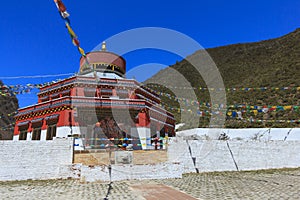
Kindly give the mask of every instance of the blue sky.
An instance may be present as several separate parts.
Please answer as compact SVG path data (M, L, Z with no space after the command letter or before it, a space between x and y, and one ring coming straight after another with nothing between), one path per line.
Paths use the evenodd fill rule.
M91 0L81 1L63 0L70 15L71 25L78 36L82 47L88 52L105 39L124 31L141 27L161 27L175 30L187 35L195 40L205 48L221 46L231 44L259 41L282 36L300 27L300 0L278 0L266 1L258 0L244 1L232 0L224 1L218 0L204 1L200 0L182 1L157 0L147 1L116 1L112 0L108 1ZM5 84L13 84L40 83L53 80L61 77L41 78L25 78L3 79L7 77L72 73L78 72L80 55L72 43L62 20L52 0L33 0L29 1L19 0L11 0L1 4L0 20L0 57L1 61L0 73ZM171 65L182 58L169 53L156 50L143 50L131 52L123 56L127 59L127 68L131 69L137 66L149 63L159 63L158 68L163 65ZM18 95L20 107L31 104L37 101L35 95ZM141 78L135 77L139 80L145 79L145 74L140 74ZM152 73L146 73L147 77Z

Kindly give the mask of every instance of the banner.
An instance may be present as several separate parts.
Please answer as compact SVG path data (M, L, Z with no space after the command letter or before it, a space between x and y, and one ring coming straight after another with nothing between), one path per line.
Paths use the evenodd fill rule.
M62 0L54 0L54 4L55 3L58 10L61 16L65 22L65 25L72 40L72 42L77 48L80 54L84 57L86 57L85 51L80 47L80 43L77 36L73 30L70 25L70 21L69 17L70 15L67 11L66 7L63 3Z

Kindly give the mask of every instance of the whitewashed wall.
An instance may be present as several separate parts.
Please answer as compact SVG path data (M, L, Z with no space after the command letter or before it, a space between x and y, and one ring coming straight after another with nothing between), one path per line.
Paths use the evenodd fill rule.
M117 181L131 179L153 179L180 178L183 173L196 172L196 167L199 172L222 171L252 170L290 167L288 168L300 167L300 129L214 129L209 134L207 129L194 129L183 132L179 132L178 136L184 136L171 139L168 147L168 162L154 165L112 165L112 180ZM72 165L73 151L74 147L72 138L57 138L52 141L0 141L0 181L38 179L75 178L80 178L84 181L109 181L108 166L99 166L91 167L80 165ZM217 135L224 132L231 138L227 141L213 140L184 140L184 138L192 137L193 138L202 137L206 138L207 135ZM255 136L256 140L252 140Z
M63 178L74 177L73 173L77 173L72 169L73 149L73 138L58 138L51 141L0 141L0 181L20 180L35 179L48 179Z
M79 126L73 126L72 129L68 126L62 126L64 127L59 127L57 128L56 137L53 139L58 138L66 138L73 134L74 135L80 135L81 133L81 129L87 129L84 127L80 128ZM75 142L75 150L84 150L82 139L76 139ZM41 132L41 136L40 141L46 141L47 130L42 130ZM28 141L32 141L32 132L27 132L27 135L26 140ZM14 135L13 140L14 141L19 141L19 135Z
M82 180L90 182L95 181L108 181L110 180L107 166L99 166L91 167L78 164L72 164L74 143L73 145L73 138L55 138L54 140L46 141L0 141L0 181L33 180L60 179L61 178L81 178ZM171 163L162 163L155 165L135 165L125 164L112 166L112 181L118 181L122 180L135 179L139 180L144 179L154 179L177 178L182 178L182 165Z
M196 172L196 167L200 172L221 171L253 170L277 168L289 168L300 167L300 141L241 141L231 140L227 141L213 140L189 140L187 141L180 138L172 140L168 150L169 162L181 163L184 173ZM192 158L195 158L195 166Z
M112 165L111 176L112 181L130 180L137 179L135 180L152 179L159 179L178 178L182 178L183 169L182 165L174 163L159 163L161 164L149 165ZM109 171L107 166L94 166L96 167L81 166L81 180L89 182L98 181L110 181L109 175Z
M194 129L180 131L175 134L179 137L184 137L187 139L217 139L220 134L224 133L230 137L230 139L235 140L252 140L255 138L258 140L262 141L281 140L285 140L289 141L294 140L300 141L300 128L255 128L233 129L226 129L210 128L212 129L206 128L198 128Z

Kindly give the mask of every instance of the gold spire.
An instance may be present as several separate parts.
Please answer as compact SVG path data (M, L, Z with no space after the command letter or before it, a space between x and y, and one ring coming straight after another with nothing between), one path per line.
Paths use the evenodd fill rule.
M106 42L104 40L102 43L102 51L106 51Z

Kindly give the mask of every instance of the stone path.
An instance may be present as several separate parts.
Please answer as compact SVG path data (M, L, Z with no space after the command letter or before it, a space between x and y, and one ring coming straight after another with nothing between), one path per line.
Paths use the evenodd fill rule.
M142 184L144 185L139 185L131 186L131 188L140 192L141 196L142 196L147 200L167 199L168 200L198 200L182 192L162 184Z
M241 172L227 172L213 173L191 174L184 175L182 179L149 180L141 181L132 181L116 182L112 184L112 189L108 199L111 200L121 200L125 199L136 200L144 200L148 198L143 191L150 185L158 185L162 184L187 194L192 197L205 200L214 199L254 199L300 199L300 169L290 169L288 170L273 170L263 171ZM29 200L38 199L51 200L55 199L60 200L74 200L93 199L102 200L106 195L108 187L108 183L81 183L77 180L49 180L47 181L31 181L9 182L0 182L0 199L22 199ZM159 193L156 199L166 199L163 197L159 198ZM181 198L175 195L174 200ZM139 188L134 187L139 184Z

